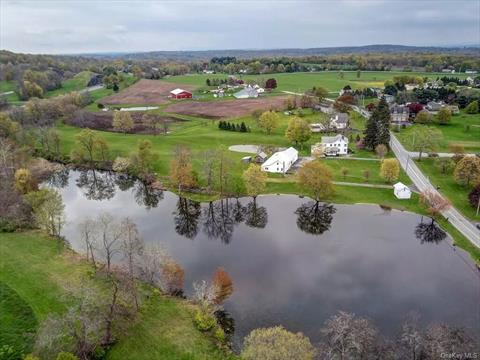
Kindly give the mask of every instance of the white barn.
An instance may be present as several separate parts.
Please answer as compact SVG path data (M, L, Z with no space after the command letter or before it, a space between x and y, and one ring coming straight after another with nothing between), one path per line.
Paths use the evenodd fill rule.
M394 195L399 199L410 199L411 197L411 191L407 186L400 182L397 183L393 185L394 191Z
M321 142L323 149L324 155L329 156L348 155L348 145L349 141L347 137L338 133L336 136L324 136L321 138Z
M298 159L298 152L295 148L291 147L288 149L274 153L271 157L264 162L261 166L262 171L274 173L286 173L290 168Z

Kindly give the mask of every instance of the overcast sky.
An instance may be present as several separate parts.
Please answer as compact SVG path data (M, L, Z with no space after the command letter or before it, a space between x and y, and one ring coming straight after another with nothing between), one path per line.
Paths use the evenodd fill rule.
M71 1L66 0L48 1L18 1L0 0L0 48L18 52L41 53L130 52L134 51L173 50L295 48L345 46L376 44L433 45L480 44L480 0L435 0L425 1L413 0L299 1L266 0L208 1L97 1L93 0Z

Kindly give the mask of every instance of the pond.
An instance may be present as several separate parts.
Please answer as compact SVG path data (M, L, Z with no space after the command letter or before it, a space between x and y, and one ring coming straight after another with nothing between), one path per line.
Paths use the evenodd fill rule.
M424 324L439 322L464 326L475 332L480 332L480 274L466 253L452 246L450 238L428 218L411 213L385 209L372 205L329 205L292 195L262 196L255 201L250 198L232 199L202 204L181 198L170 192L153 191L139 182L122 175L90 171L65 171L54 176L48 184L58 188L66 205L67 224L63 232L73 248L83 251L76 225L88 216L94 217L106 211L117 217L129 217L137 224L146 243L161 243L184 268L186 293L190 295L193 281L209 279L217 267L224 267L233 279L235 292L225 304L226 311L233 317L235 324L234 342L237 346L251 329L281 324L291 331L303 331L314 342L319 340L319 330L326 319L341 309L369 318L387 335L394 336L405 317L411 313L419 314Z

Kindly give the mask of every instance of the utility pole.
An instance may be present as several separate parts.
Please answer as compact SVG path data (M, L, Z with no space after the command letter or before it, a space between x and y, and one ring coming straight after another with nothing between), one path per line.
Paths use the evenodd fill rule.
M480 215L479 214L480 208L480 194L479 194L477 207L476 212L476 216Z

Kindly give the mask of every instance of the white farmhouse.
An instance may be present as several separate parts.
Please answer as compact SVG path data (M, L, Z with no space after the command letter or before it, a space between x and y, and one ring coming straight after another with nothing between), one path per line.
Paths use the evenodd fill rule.
M288 149L274 153L271 157L264 162L261 166L262 171L274 173L286 173L290 168L298 159L298 152L295 148L291 147Z
M323 148L323 152L325 156L330 156L347 155L348 151L348 145L349 141L347 137L338 133L336 136L323 136L321 139L321 143Z
M394 191L394 195L399 199L410 199L411 197L411 191L407 186L400 182L397 183L393 185Z

